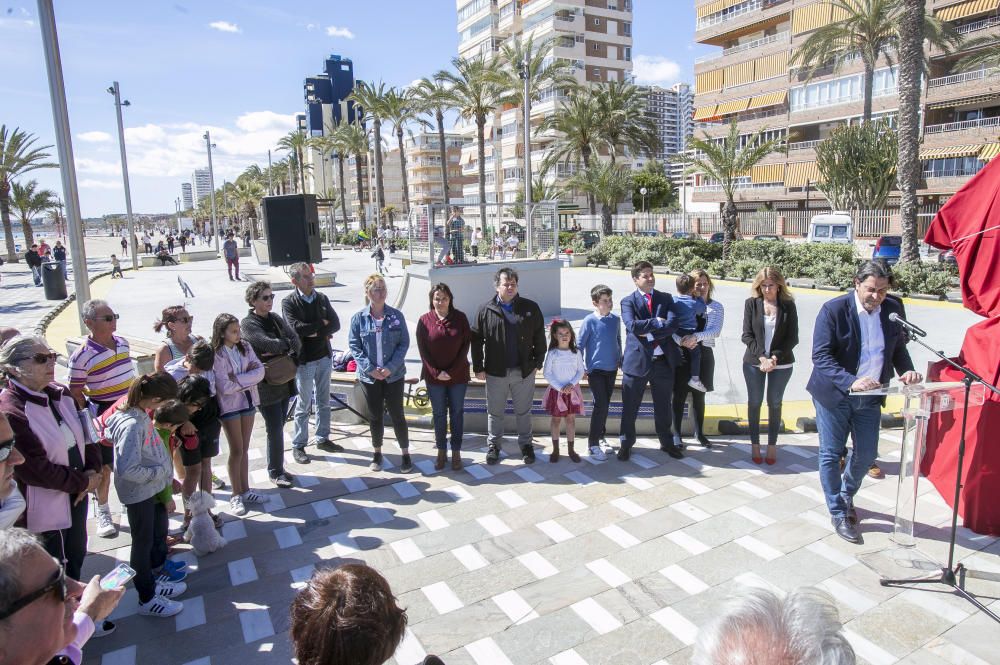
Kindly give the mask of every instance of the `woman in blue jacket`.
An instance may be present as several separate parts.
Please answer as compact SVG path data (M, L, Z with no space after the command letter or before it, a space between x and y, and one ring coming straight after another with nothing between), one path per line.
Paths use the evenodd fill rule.
M369 413L371 436L375 451L370 468L375 472L382 467L383 418L385 409L389 411L397 441L402 450L401 471L408 472L413 468L409 452L408 431L403 412L403 395L405 368L405 358L409 345L409 335L404 316L400 311L385 304L387 293L386 283L380 274L372 274L364 282L367 306L352 316L349 332L349 348L356 362L358 375Z

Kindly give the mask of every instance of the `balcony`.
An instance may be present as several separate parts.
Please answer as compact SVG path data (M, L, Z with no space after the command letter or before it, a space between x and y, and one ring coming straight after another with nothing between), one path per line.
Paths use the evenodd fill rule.
M952 132L985 129L1000 128L1000 116L996 117L984 118L974 120L931 125L927 125L925 129L925 135L939 134Z
M802 141L790 143L787 146L787 151L789 152L805 150L814 150L817 145L823 141L821 140L810 140L808 141Z
M700 64L718 59L735 54L777 43L787 43L790 39L790 31L783 31L783 32L768 36L729 48L717 53L710 54L699 58L695 60L695 64Z
M958 27L957 32L962 35L966 35L975 32L996 26L1000 26L1000 16L993 16Z
M722 35L735 36L761 30L767 27L775 27L782 22L781 17L791 13L792 3L787 0L748 0L725 10L702 18L696 21L695 41L721 46L716 40Z
M987 79L993 79L1000 75L1000 66L995 68L983 69L942 77L931 79L928 82L928 89L946 86L951 86L969 82Z

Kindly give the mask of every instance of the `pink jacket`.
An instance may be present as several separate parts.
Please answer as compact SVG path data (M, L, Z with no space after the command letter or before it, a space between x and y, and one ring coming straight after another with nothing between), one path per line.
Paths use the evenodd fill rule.
M213 371L215 376L216 392L220 408L220 416L259 406L259 396L257 386L264 378L264 367L248 343L242 342L246 354L241 354L239 366L234 366L228 351L223 347L216 352ZM230 378L231 373L235 379Z
M15 468L14 477L27 503L26 512L17 523L36 533L68 528L72 525L70 502L89 485L84 472L88 470L101 471L100 451L95 444L86 444L80 418L73 399L66 388L57 384L50 384L41 392L33 392L11 379L9 386L0 393L0 408L7 416L16 438L16 446L25 458L25 462ZM72 433L84 465L84 469L74 469L69 466L69 454L61 428L49 405L50 399Z

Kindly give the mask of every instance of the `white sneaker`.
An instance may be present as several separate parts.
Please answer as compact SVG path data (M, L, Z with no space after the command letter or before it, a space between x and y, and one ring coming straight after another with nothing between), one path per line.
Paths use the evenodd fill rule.
M138 613L145 616L168 617L178 614L183 610L183 603L158 596L154 596L150 601L144 604L140 603L138 607Z
M98 525L97 532L98 536L105 538L112 538L117 536L118 530L112 519L110 512L110 510L104 511L99 509L96 516Z
M183 582L157 582L155 588L155 594L160 597L169 599L170 598L177 598L186 592L188 586Z
M247 510L241 496L235 495L230 498L230 507L231 513L237 516L242 516L246 514Z
M242 499L244 503L253 503L262 504L266 502L266 498L262 495L251 489L242 494Z
M605 451L604 451L599 444L598 446L590 446L589 450L591 459L598 461L605 461L607 458Z
M600 441L600 445L605 454L612 454L615 452L615 448L608 442L606 438L602 437Z
M707 387L698 379L690 379L687 385L693 389L702 392L707 392Z

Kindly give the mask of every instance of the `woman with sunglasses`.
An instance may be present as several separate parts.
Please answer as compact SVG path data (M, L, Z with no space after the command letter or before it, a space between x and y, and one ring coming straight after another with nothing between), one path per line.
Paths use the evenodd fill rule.
M19 451L26 460L13 472L26 502L26 511L17 523L39 536L46 550L64 564L69 577L79 580L83 561L87 552L87 493L96 490L101 478L101 455L95 443L88 443L77 408L68 388L54 382L56 356L42 337L19 335L0 348L0 370L7 379L7 386L0 394L0 410L7 416Z
M242 337L251 347L263 363L286 356L290 357L296 365L301 345L300 339L282 317L273 312L274 297L271 285L264 281L255 281L246 288L245 299L251 310L240 323ZM290 398L297 394L294 371L281 383L276 383L277 379L265 380L258 384L259 408L265 424L267 439L267 468L270 481L279 488L291 488L293 477L284 470L284 428Z
M192 333L193 323L193 318L182 304L165 308L162 312L160 320L155 322L153 328L155 332L166 331L166 339L164 343L157 351L154 358L155 371L163 371L167 362L184 357L194 343L201 338Z
M13 432L5 415L0 411L0 530L12 527L24 511L25 507L24 499L18 489L14 475L14 468L24 462L24 458L14 446L15 441Z

